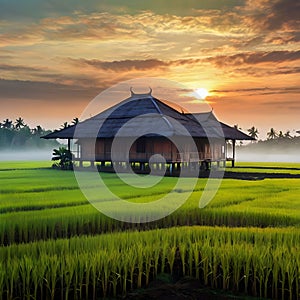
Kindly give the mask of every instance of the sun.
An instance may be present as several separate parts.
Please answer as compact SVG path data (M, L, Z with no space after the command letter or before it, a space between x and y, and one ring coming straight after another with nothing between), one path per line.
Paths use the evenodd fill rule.
M195 88L195 93L194 93L197 99L199 99L203 100L209 95L209 91L208 93L207 89L203 88L197 88L196 90Z

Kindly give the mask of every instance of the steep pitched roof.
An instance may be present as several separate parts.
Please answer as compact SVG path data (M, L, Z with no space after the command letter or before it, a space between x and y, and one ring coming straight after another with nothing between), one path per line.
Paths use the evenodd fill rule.
M66 138L70 139L77 138L109 138L115 137L121 128L123 137L142 136L146 128L149 135L155 136L158 132L166 137L177 136L187 136L200 137L219 138L223 137L223 131L227 139L253 139L236 129L222 123L219 123L212 112L195 114L187 114L180 112L163 102L152 96L151 93L143 94L134 94L133 91L131 96L118 104L84 121L70 127L49 134L43 137L44 139Z
M240 140L255 140L255 139L239 130L233 127L231 127L224 123L220 122L220 124L221 124L225 139Z

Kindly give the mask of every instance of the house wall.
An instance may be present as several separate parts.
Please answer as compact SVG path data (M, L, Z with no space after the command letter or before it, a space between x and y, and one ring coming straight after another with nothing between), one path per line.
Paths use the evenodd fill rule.
M94 160L95 158L95 150L94 152L95 147L95 143L93 139L82 139L77 141L77 142L80 146L80 159L84 161Z
M225 159L224 147L225 145L219 140L210 140L210 145L208 139L202 138L195 138L194 141L199 152L192 152L192 146L186 141L182 140L180 143L182 146L179 150L171 141L164 137L146 137L141 141L140 139L135 141L130 147L131 142L125 139L122 142L122 147L116 147L116 151L114 153L114 160L125 161L127 160L124 149L126 149L126 143L130 143L127 148L130 148L129 154L129 160L139 162L147 162L153 154L160 154L165 158L167 162L192 161L204 160L208 159L215 161ZM78 142L81 146L81 160L94 160L96 157L96 161L107 161L111 160L111 148L113 139L97 139L96 144L94 140L90 139L82 139ZM141 144L144 142L144 146ZM136 144L140 143L139 146Z

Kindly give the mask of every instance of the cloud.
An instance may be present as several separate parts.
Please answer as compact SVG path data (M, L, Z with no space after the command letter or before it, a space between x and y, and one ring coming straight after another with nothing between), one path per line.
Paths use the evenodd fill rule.
M255 78L262 77L267 77L279 75L289 75L296 74L300 73L300 67L284 66L278 66L275 68L271 66L269 67L260 68L256 67L248 67L250 66L243 68L236 68L234 71L236 75L242 74L247 75L251 77L257 77Z
M160 60L156 59L136 60L131 60L109 61L102 61L94 59L92 60L82 59L76 60L72 59L68 59L76 65L84 65L91 66L98 69L116 71L114 72L123 71L138 70L145 71L151 69L162 69L170 65L168 64L170 63Z
M232 32L236 34L246 33L247 28L242 25L243 17L235 12L227 12L216 10L198 10L195 15L183 16L168 13L164 14L156 14L152 11L141 11L134 14L117 14L100 11L87 14L79 11L63 16L53 16L45 18L41 18L36 22L27 22L23 23L19 21L7 22L5 29L0 31L1 45L18 44L27 44L44 42L50 40L62 41L93 40L113 40L118 39L122 41L131 40L135 40L139 42L155 42L160 41L166 45L165 34L169 39L173 39L176 43L185 41L186 37L196 38L205 33L210 34L215 38L218 38L218 32ZM181 36L179 40L178 35Z
M47 99L52 101L57 104L62 101L68 100L69 101L75 101L85 99L89 99L96 96L101 90L100 86L93 88L85 88L74 85L67 85L56 83L44 82L32 81L10 80L0 79L0 87L1 93L0 97L2 100L13 99L26 99L42 101Z
M290 86L292 87L256 87L252 88L232 89L223 89L219 90L219 89L212 90L210 91L211 93L222 94L232 93L236 94L237 93L250 96L257 95L263 95L284 94L296 94L300 93L300 87L296 87Z
M40 72L41 70L41 69L34 67L19 65L1 64L0 65L0 70L3 71L23 72Z
M33 19L42 18L48 15L56 15L54 16L69 15L75 11L87 14L97 11L107 11L111 13L128 14L135 14L143 11L150 10L157 14L172 14L180 16L190 16L202 10L218 10L223 9L232 10L235 6L240 4L244 0L228 0L224 1L216 0L204 0L200 1L196 0L177 1L171 4L167 2L159 0L146 0L142 1L130 0L91 0L87 1L77 0L66 0L62 1L56 0L47 1L43 0L28 0L24 1L14 0L0 0L1 7L0 14L1 19Z
M253 65L264 63L279 63L284 62L295 61L300 59L300 51L273 51L269 52L265 51L261 52L252 52L240 53L229 56L222 55L208 58L205 60L214 64L218 67L222 67L223 68L229 66L240 66L244 64Z
M37 43L44 43L48 41L78 41L82 42L83 40L94 41L98 41L118 39L129 40L140 38L142 37L147 41L147 33L141 23L137 26L139 22L132 16L113 15L105 12L87 15L81 14L73 14L69 16L51 17L41 19L36 22L27 22L23 23L19 21L13 22L7 22L6 26L0 30L0 46L7 46L12 44L23 45L29 45Z
M276 45L280 45L284 46L285 45L292 44L300 42L300 32L298 33L287 33L283 35L279 36L281 35L272 34L268 35L265 39L265 42L269 44Z
M276 108L277 110L281 109L292 110L299 110L300 108L300 104L298 100L296 99L294 100L280 100L276 101L272 100L267 100L263 102L261 102L261 105L268 107Z
M300 19L299 20L300 2L296 0L277 0L273 1L261 0L248 0L247 5L243 8L244 12L248 12L248 19L252 26L254 26L260 30L266 30L270 31L286 29L293 29L298 31Z
M190 70L197 68L207 68L210 66L214 66L219 69L222 69L226 72L234 72L235 76L240 76L240 74L257 77L266 76L288 74L294 74L298 73L300 68L296 66L287 64L300 60L300 51L275 51L265 52L245 52L228 56L224 55L211 56L206 58L192 58L184 59L164 60L156 59L134 60L105 61L94 59L90 60L82 58L78 59L69 58L65 61L77 69L80 70L91 68L100 75L99 71L108 72L106 71L112 72L109 74L125 74L140 75L151 70L151 72L158 72L161 74L171 74L178 68L184 67ZM274 68L274 64L276 64L277 68ZM286 65L279 65L282 63Z
M271 13L268 17L264 24L265 24L265 27L269 30L277 30L281 28L286 25L290 27L296 28L296 26L300 24L299 12L300 10L300 2L296 0L280 0L278 1L274 1L272 6L271 7Z

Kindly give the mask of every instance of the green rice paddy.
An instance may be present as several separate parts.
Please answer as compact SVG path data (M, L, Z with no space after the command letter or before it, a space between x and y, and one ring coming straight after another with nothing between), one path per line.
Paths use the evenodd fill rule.
M199 280L199 286L231 291L237 294L276 299L299 299L300 263L300 178L252 180L224 179L214 199L204 209L199 209L199 200L208 179L200 178L185 204L172 214L158 221L144 224L132 224L113 220L97 211L85 198L79 188L73 171L60 171L50 169L51 162L0 162L0 299L98 299L104 297L120 297L130 290L146 286L160 274L168 273L175 277L189 276ZM102 179L113 193L128 201L137 202L155 201L167 193L179 198L192 191L187 177L180 188L173 191L177 178L165 177L152 189L135 188L125 185L115 174L101 173ZM300 174L300 164L271 164L239 163L235 169L228 168L228 172L252 172ZM111 201L111 195L103 193L101 200ZM89 181L91 188L97 183Z

